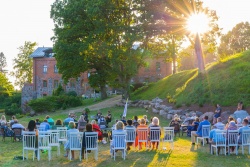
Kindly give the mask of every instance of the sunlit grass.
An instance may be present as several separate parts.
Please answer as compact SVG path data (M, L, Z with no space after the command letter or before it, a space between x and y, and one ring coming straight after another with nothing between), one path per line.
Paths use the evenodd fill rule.
M206 73L197 75L197 69L184 71L167 77L155 83L150 84L150 86L144 89L142 88L137 91L133 93L133 99L146 99L151 100L157 96L164 99L168 96L173 97L175 103L176 101L176 106L195 104L202 106L205 104L213 105L218 103L224 106L236 106L239 101L243 101L245 106L250 106L250 89L248 88L250 84L250 50L242 53L231 56L217 62L209 64L206 68Z

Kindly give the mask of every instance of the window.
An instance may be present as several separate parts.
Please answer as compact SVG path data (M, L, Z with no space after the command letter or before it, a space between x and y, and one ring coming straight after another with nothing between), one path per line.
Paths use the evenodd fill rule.
M47 87L47 80L43 80L43 87Z
M56 65L54 65L54 73L58 73L58 69Z
M58 80L54 80L54 88L57 88L59 85L59 81Z
M48 69L48 67L49 66L45 65L43 67L43 73L47 73Z
M160 71L161 70L160 67L160 62L156 62L156 71Z
M88 72L87 76L89 79L90 75L90 72Z
M70 82L70 86L71 88L75 88L75 80L71 80Z

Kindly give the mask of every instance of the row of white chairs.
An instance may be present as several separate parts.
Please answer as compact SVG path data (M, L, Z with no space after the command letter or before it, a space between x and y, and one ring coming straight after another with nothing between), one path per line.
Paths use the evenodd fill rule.
M216 149L216 153L218 156L218 148L220 147L224 148L224 152L226 156L226 147L228 148L228 152L230 155L230 147L235 147L235 151L237 156L238 154L238 146L241 146L242 148L242 154L244 154L244 147L247 146L248 146L249 153L250 155L250 130L243 130L242 134L240 135L242 136L241 141L238 140L239 136L239 131L237 130L223 130L217 129L215 133L213 134L217 135L213 137L215 140L215 142L211 144L211 155L214 147ZM199 140L203 140L203 147L204 145L204 141L205 139L209 139L211 125L203 125L202 128L202 137L197 137L197 145L199 141ZM237 144L240 142L242 144Z
M36 139L35 132L23 132L23 159L26 151L26 158L28 158L28 150L33 151L33 161L34 159L34 154L37 149L38 152L37 157L40 161L40 150L48 150L48 159L51 160L51 147L56 146L58 151L57 155L60 155L60 142L67 142L67 128L63 127L58 127L57 130L44 131L43 132L41 128L38 133L38 142L36 145ZM116 137L118 142L113 143L113 147L112 148L114 156L115 161L115 150L123 150L123 157L125 160L126 154L126 143L129 142L135 143L136 135L136 128L127 128L123 133L116 133L115 130L112 134L114 140ZM137 133L138 137L138 142L145 142L147 147L148 139L152 142L160 142L161 131L161 127L151 127L150 130L148 128L144 128L138 129ZM86 160L88 157L88 150L95 151L95 159L98 159L98 132L85 132L86 149L85 150ZM79 159L81 160L83 132L71 132L70 135L70 144L69 159L72 159L71 151L79 151ZM164 142L168 142L172 144L172 148L173 150L174 128L172 127L163 127L164 134L164 138L161 140Z

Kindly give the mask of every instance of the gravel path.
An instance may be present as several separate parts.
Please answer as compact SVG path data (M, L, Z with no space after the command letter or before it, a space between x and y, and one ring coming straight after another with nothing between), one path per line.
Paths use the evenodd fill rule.
M112 98L110 98L99 103L88 106L83 106L79 108L70 109L70 111L71 112L77 113L78 112L82 112L84 108L89 108L91 110L97 110L105 108L114 107L117 103L121 101L122 97L123 96L120 95L116 96ZM69 112L69 110L67 111L64 112L67 113Z

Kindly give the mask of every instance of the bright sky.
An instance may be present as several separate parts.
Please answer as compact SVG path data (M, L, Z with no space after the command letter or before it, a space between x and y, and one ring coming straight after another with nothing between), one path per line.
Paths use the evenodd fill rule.
M56 0L0 0L0 52L4 53L7 59L8 69L10 72L12 69L12 60L17 56L18 52L18 47L24 45L25 41L37 42L41 46L51 46L53 45L50 39L53 35L53 22L50 18L50 10L51 4ZM204 5L212 9L216 10L219 17L219 25L223 30L224 33L231 29L238 23L244 21L250 21L250 12L249 8L250 4L250 0L204 0ZM12 81L14 79L9 79Z

